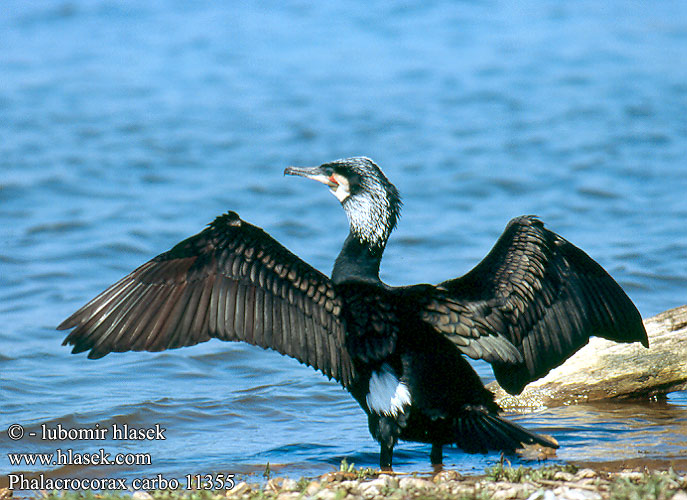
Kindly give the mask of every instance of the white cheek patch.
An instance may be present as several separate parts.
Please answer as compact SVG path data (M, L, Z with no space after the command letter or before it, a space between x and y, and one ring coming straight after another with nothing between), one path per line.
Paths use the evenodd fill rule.
M400 411L403 414L405 406L410 405L411 401L410 393L407 386L396 377L389 366L384 364L381 371L373 372L369 382L369 392L365 399L370 410L381 415L396 417Z
M331 188L332 193L342 204L350 194L350 186L346 178L336 174L332 174L334 178L337 183L336 189Z

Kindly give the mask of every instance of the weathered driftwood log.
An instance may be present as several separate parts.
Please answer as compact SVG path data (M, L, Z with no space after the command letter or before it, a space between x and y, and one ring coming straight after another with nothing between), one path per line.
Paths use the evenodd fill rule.
M687 388L687 304L664 312L644 320L651 348L647 349L638 343L621 344L594 337L589 343L559 367L551 371L547 376L528 385L520 395L514 396L507 394L495 381L487 387L493 391L500 406L506 411L530 411L536 409L611 398L647 398L660 396L672 391Z

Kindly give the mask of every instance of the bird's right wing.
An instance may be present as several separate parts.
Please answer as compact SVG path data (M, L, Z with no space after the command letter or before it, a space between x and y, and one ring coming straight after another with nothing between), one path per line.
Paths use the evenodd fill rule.
M348 386L353 376L353 367L344 345L344 326L341 317L341 302L328 278L290 252L260 228L242 221L236 213L230 212L217 218L207 228L141 266L94 298L59 325L58 329L75 328L63 342L74 346L73 353L90 350L88 358L99 358L111 352L136 351L158 351L192 345L214 338L229 341L242 341L291 356Z

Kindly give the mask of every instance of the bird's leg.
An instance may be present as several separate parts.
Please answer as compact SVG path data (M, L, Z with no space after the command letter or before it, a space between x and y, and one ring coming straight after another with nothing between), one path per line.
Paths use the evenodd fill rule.
M438 465L442 465L443 461L442 444L434 443L433 442L430 454L430 460L432 465L434 466Z
M374 412L369 412L368 423L370 431L373 436L380 444L380 469L387 471L391 471L392 465L392 461L393 449L397 441L398 435L400 431L398 424L394 417L381 416Z
M381 443L380 456L380 468L384 471L392 471L392 465L393 445L390 446L383 443Z

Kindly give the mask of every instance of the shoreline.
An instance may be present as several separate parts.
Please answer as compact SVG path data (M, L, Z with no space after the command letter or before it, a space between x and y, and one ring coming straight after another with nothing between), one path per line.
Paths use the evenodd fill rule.
M503 462L489 468L481 475L464 475L452 470L443 470L434 474L406 473L385 473L378 470L355 468L343 462L339 471L324 474L316 478L302 478L297 481L287 477L272 477L261 483L238 481L229 490L166 490L126 492L61 491L57 492L34 491L30 492L14 492L8 489L0 489L0 500L42 499L47 500L113 500L117 499L152 500L218 500L222 499L263 500L362 500L385 499L400 500L409 499L446 500L450 499L501 500L517 499L528 500L599 500L628 498L666 500L687 500L687 459L678 459L678 472L672 466L651 468L647 464L611 470L624 461L597 466L585 465L544 465L537 467L513 467Z

